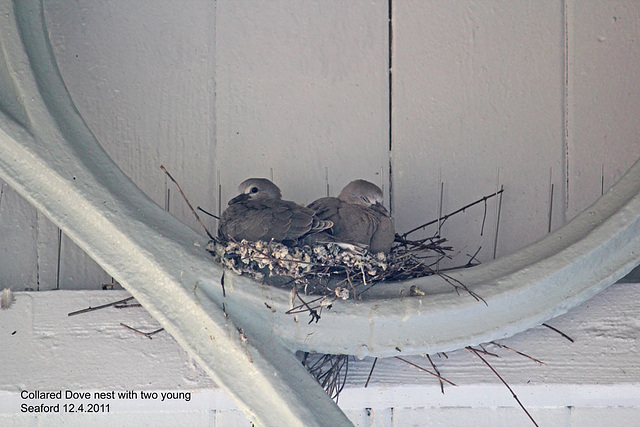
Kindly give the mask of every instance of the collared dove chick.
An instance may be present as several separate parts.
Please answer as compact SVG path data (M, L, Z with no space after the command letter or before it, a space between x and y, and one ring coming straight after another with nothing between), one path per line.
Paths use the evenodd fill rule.
M290 201L282 200L280 189L269 180L261 178L250 178L241 183L238 188L241 193L229 201L227 209L221 215L218 231L219 238L226 240L268 241L272 240L289 244L296 244L298 240L307 235L317 233L327 229L333 225L331 221L320 220L311 209L302 206Z
M337 198L333 197L325 197L317 200L308 205L320 219L332 221L334 225L330 231L335 239L342 242L368 245L370 253L389 252L395 237L395 231L392 218L382 204L383 196L381 189L373 183L363 180L355 180L346 185Z

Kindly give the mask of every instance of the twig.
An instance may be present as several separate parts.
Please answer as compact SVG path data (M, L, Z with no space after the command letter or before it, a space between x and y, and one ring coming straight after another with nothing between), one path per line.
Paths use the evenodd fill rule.
M340 394L346 383L346 378L348 374L348 355L334 355L324 354L316 362L311 365L306 364L308 355L305 355L303 362L309 372L318 382L332 399L335 399L337 404ZM344 366L344 374L341 373ZM327 364L327 369L323 370Z
M162 164L160 167L163 172L167 175L176 186L183 198L194 215L198 221L204 229L206 233L211 240L215 240L213 236L209 231L191 204L178 183L177 182L166 169Z
M135 308L142 307L142 304L138 303L133 303L135 304L118 304L114 305L114 308L119 309L131 308Z
M500 195L499 200L497 204L496 215L496 220L495 231L494 240L493 255L493 259L495 259L497 254L498 235L499 231L500 217L501 216L502 196L503 186L501 186Z
M444 238L437 238L430 237L417 240L409 240L398 234L396 234L394 240L394 241L406 246L413 246L412 250L429 250L438 251L442 253L445 251L453 251L453 248L448 246L442 246L440 245L448 240ZM425 243L426 241L430 241L429 244Z
M344 361L342 365L340 367L337 373L338 377L338 387L335 395L336 403L338 402L339 396L346 384L346 380L348 375L349 363L348 355L342 355ZM340 379L339 374L342 368L343 365L345 368L344 377L343 375L343 380L340 384Z
M375 367L377 362L378 358L376 357L373 362L372 366L366 381L364 388L367 388L369 384L371 378Z
M470 256L470 258L466 265L464 266L467 268L472 267L476 265L479 265L480 263L476 258L476 257L482 248L480 245L476 252L472 255L467 254L467 256ZM477 263L478 264L473 264L474 259Z
M299 306L289 309L285 314L296 314L301 312L308 311L311 318L308 324L310 324L315 320L316 324L320 319L321 317L319 313L300 297L299 293L294 289L295 296L302 302L302 305L308 309L296 312L292 311L300 308L303 306ZM313 301L319 300L323 298L321 297Z
M197 206L196 209L204 213L209 216L214 218L218 220L220 219L219 216L213 214L203 209L199 206Z
M485 348L483 344L479 344L480 349L476 349L476 351L478 351L488 356L491 356L496 358L500 358L500 356L498 354L490 352Z
M480 352L472 347L469 346L465 348L470 352L475 355L483 361L494 373L507 388L511 393L513 397L529 418L536 427L538 427L538 425L531 415L524 406L519 399L515 393L508 384L499 374L493 367L490 363L481 356Z
M436 366L429 355L427 354L426 356L433 368L436 373L436 374L440 375L440 373ZM445 394L444 389L444 384L442 380L440 379L439 378L440 386L442 394Z
M410 234L418 230L426 227L433 224L440 223L442 225L441 221L443 221L456 214L464 211L469 208L478 204L486 201L491 198L503 193L504 189L501 189L490 195L486 196L459 209L453 212L440 217L440 218L433 220L421 225L416 227L401 235L402 238L406 238Z
M459 288L463 289L477 301L482 301L488 307L488 303L484 299L470 289L460 281L456 279L441 272L437 272L438 276L445 280L448 283L453 286L457 293L459 294Z
M72 316L98 310L101 309L123 303L133 299L135 298L132 296L121 300L109 303L100 306L94 307L88 307L88 308L69 313L68 312L68 316Z
M484 229L486 221L488 205L485 199L484 205L482 222L481 225L480 236L483 236L484 234Z
M546 363L541 361L526 354L502 344L492 341L491 344L504 349L509 350L529 359L537 363L542 365L546 365Z
M409 361L398 356L395 356L395 358L408 364L416 368L433 376L434 376L440 380L445 382L453 386L457 386L457 385L443 377L420 366Z
M573 343L575 342L574 339L573 339L561 331L549 325L550 324L543 323L542 326L544 326L556 332L568 340Z
M147 338L152 339L152 335L156 334L164 330L164 328L161 328L151 332L143 332L139 330L129 326L123 323L120 323L120 325L132 331L147 337Z

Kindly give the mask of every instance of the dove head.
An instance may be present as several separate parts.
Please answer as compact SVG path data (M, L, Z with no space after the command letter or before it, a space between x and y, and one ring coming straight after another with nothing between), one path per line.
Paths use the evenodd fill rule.
M238 188L241 194L230 200L229 205L244 200L258 200L273 199L277 200L281 199L281 193L279 188L274 183L267 179L261 178L249 178L241 183Z
M341 201L348 203L371 207L378 205L382 205L383 201L383 194L381 189L376 185L370 182L363 180L356 180L351 182L346 186L342 190L338 197Z

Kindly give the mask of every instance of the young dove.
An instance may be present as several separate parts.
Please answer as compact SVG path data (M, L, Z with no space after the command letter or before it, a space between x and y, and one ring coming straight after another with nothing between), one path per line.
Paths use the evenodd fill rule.
M330 232L335 239L342 242L367 245L371 253L389 252L395 237L395 231L392 219L389 213L382 204L383 196L381 189L373 183L363 180L355 180L346 185L337 198L333 197L326 197L316 200L307 206L316 213L317 218L334 222Z
M271 181L261 178L250 178L241 183L238 188L241 193L229 201L227 209L221 214L218 232L219 237L224 240L268 241L272 240L289 244L296 244L298 240L310 234L318 233L329 228L334 224L330 221L321 220L315 216L314 211L290 201L282 200L280 189Z

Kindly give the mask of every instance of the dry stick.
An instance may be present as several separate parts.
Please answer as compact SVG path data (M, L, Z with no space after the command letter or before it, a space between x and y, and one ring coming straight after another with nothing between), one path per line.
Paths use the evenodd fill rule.
M478 351L488 356L491 356L496 358L500 358L500 356L499 355L488 351L483 345L484 344L479 344L480 350L476 349L476 351Z
M401 238L405 238L410 234L418 230L439 222L439 221L443 221L454 215L464 211L467 209L503 193L504 189L503 188L490 195L486 196L459 209L451 213L445 215L437 219L428 222L412 229L405 233L401 235Z
M473 354L474 354L484 362L494 373L507 388L511 393L514 398L536 427L538 427L538 425L531 415L524 406L519 399L515 393L508 384L499 374L492 366L490 363L481 356L479 351L470 346L465 348Z
M456 279L441 272L435 273L440 277L452 286L453 286L457 293L459 294L458 288L462 288L477 301L482 301L488 307L488 303L484 299L470 289L460 281Z
M357 291L356 290L351 280L349 273L349 269L346 268L345 270L347 283L348 283L353 293L354 299L354 304L356 304ZM364 280L364 275L363 278Z
M163 172L169 177L176 186L183 198L194 215L198 221L202 226L210 239L215 240L213 236L209 231L191 204L178 183L166 169L162 164L160 167Z
M441 376L422 367L409 361L398 356L394 356L395 358L408 364L437 378L440 380L445 382L453 386L457 386L457 385Z
M319 313L314 309L309 306L300 296L298 292L294 288L295 295L302 303L307 309L306 311L308 311L311 318L308 324L310 324L315 320L317 324L321 317ZM293 308L288 311L284 314L295 314L292 312Z
M561 331L553 327L548 324L544 323L542 323L542 326L544 326L556 332L571 342L574 343L574 339L573 339Z
M143 332L139 330L129 326L123 323L120 323L120 325L132 331L147 337L147 338L152 339L152 335L156 334L164 330L164 328L161 328L157 330L150 332Z
M366 381L364 388L367 388L369 384L371 378L375 367L378 359L378 357L376 357L373 362L372 366Z
M109 303L100 306L94 307L89 307L85 309L79 310L74 312L68 313L68 316L72 316L80 314L97 310L112 306L114 305L123 303L133 299L135 298L132 296L121 300Z
M344 358L341 358L344 361L340 364L336 373L337 381L338 386L335 395L336 403L338 402L339 396L346 384L346 380L348 373L349 364L348 360L348 356L345 355ZM343 381L341 381L340 372L342 370L342 366L346 367L345 368L345 372L343 377ZM340 355L339 357L338 363L340 362Z
M488 205L486 199L484 202L483 217L481 225L481 229L480 236L483 236L484 234L484 230L487 214Z
M499 200L497 205L496 220L496 226L494 238L493 259L495 259L497 254L498 235L499 229L500 220L501 212L502 198L503 186L501 186L501 190L499 191L500 195Z
M453 251L453 247L447 246L441 246L441 244L447 241L445 238L442 238L435 240L431 237L426 238L413 241L396 234L394 240L394 241L406 246L414 246L413 250L431 250L444 253L444 250ZM428 240L431 241L428 243L424 243Z
M477 260L476 257L482 248L482 246L480 246L473 255L466 254L470 257L470 258L465 267L472 267L474 266L473 262L474 260L479 264L474 264L476 265L480 264L480 261Z
M118 304L114 305L114 308L118 309L135 308L142 307L142 304L138 303L133 303L135 304Z
M220 219L219 216L217 216L203 209L199 206L198 207L197 205L196 210L198 210L209 216L214 218L218 220Z
M308 370L320 384L330 397L337 400L346 383L346 378L348 374L348 356L344 355L330 355L324 354L318 361L311 365L306 365ZM345 368L345 373L341 376L341 372L343 367ZM326 364L328 367L325 372L322 371Z
M299 295L296 290L296 296L302 303L295 306L289 309L285 314L299 314L307 312L316 308L321 307L321 305L314 308L311 307L311 304L314 304L315 302L323 300L327 296L320 296L308 302L308 303L301 299Z
M491 344L504 349L509 350L529 359L533 361L542 365L546 365L546 363L541 361L526 354L505 345L492 341Z
M440 375L440 373L436 366L429 355L427 354L426 356L433 368L435 372L439 375ZM442 380L440 378L439 380L441 391L443 395L445 394L444 389L444 384Z

